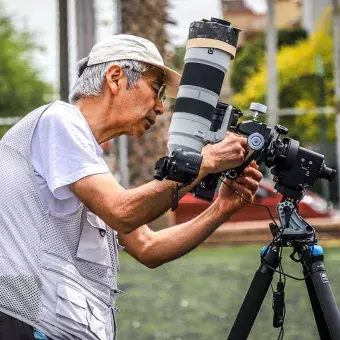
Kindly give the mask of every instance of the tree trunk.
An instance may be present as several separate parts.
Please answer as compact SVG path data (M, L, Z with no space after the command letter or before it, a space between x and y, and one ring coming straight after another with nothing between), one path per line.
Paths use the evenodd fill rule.
M120 4L121 8L121 21L122 33L136 35L150 40L155 44L164 58L167 39L165 26L168 22L167 7L167 0L122 0ZM130 183L131 187L137 186L143 184L152 180L154 165L159 158L167 154L167 133L171 116L166 112L162 118L158 117L156 125L145 133L141 139L129 138L129 157Z

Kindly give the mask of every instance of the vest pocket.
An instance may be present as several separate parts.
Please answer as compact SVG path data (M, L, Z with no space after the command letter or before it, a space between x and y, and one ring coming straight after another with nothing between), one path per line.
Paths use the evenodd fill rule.
M92 334L100 340L107 340L106 331L106 324L105 313L106 317L110 316L110 307L106 307L97 304L80 291L73 287L60 281L57 285L57 292L56 313L57 317L62 319L64 327L69 328L78 333L74 333L82 339L84 334Z
M60 282L57 287L57 293L58 297L56 309L56 315L64 317L70 319L76 322L86 326L88 325L87 314L87 308L86 310L87 305L86 298L83 294L71 287Z
M101 312L91 301L87 300L88 305L89 309L88 318L90 329L100 340L106 340L105 327L105 320L103 317Z
M112 312L119 290L111 290L107 287L96 283L82 277L76 269L74 265L52 254L44 253L42 267L42 313L39 325L42 330L47 329L59 339L72 339L75 337L80 340L113 340L115 332L114 320Z
M107 268L112 266L110 252L106 232L106 226L104 222L99 217L92 213L93 212L87 211L87 217L84 223L81 234L77 251L77 258L94 263Z

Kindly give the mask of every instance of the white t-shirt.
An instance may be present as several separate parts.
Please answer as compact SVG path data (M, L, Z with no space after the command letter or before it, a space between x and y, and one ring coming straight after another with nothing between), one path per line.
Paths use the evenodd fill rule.
M69 188L68 185L75 182L84 177L95 174L110 172L104 160L100 157L103 151L95 139L90 128L85 119L77 107L61 101L57 101L50 106L42 115L33 134L30 151L30 156L33 167L40 190L41 197L50 211L61 213L70 213L75 211L80 205L80 201Z

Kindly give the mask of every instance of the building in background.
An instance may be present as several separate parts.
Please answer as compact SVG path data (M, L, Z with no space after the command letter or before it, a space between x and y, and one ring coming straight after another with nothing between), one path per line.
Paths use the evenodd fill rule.
M331 5L332 0L275 0L275 23L277 29L290 28L303 28L310 34L316 30L316 26L320 16L326 6ZM233 26L243 30L239 36L238 48L242 48L244 44L249 43L260 34L267 31L268 20L267 11L257 12L255 3L244 0L221 0L224 19L231 22ZM232 91L229 85L228 77L234 64L232 62L224 83L221 94L222 100L226 101L230 101Z
M222 0L223 15L225 19L231 22L233 26L241 28L244 31L240 34L239 45L240 47L246 41L250 40L260 32L265 31L267 26L267 13L258 13L253 9L243 0ZM276 17L275 19L277 28L290 27L299 25L300 19L300 5L297 1L291 0L285 0L281 1L275 1L275 7Z
M321 13L327 5L331 5L332 1L330 0L275 0L275 20L277 28L302 27L309 33L315 32L317 22ZM240 35L239 46L241 46L244 42L252 39L259 32L265 31L267 27L267 13L258 13L244 0L221 0L224 18L232 23L234 27L240 27L243 31Z
M239 36L238 46L241 46L243 42L247 40L247 35L248 37L258 32L264 30L266 22L266 13L259 14L249 7L247 5L244 1L240 0L222 0L222 4L223 16L225 20L230 21L233 26L237 27L242 29L242 32Z

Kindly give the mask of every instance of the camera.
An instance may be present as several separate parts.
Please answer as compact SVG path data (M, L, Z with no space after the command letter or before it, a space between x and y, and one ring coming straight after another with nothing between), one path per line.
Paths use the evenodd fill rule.
M194 21L190 26L183 73L169 130L169 137L168 144L169 156L163 157L156 162L154 178L160 180L167 179L182 183L173 196L173 200L178 201L178 190L183 187L192 183L198 176L202 161L201 151L204 145L221 141L225 136L227 130L246 136L248 141L248 151L244 164L234 169L230 169L222 173L208 175L191 190L197 198L212 201L220 178L234 179L241 175L244 169L254 160L259 166L262 162L269 168L274 176L275 189L283 195L296 200L301 199L305 188L311 186L320 178L333 181L337 171L326 166L323 155L301 147L298 141L287 137L280 138L288 133L288 128L278 125L272 128L257 120L259 116L266 113L267 106L257 103L251 103L250 108L254 115L253 119L243 122L238 121L243 115L241 110L226 103L218 102L222 84L230 62L235 56L238 37L240 30L231 26L230 22L214 18L210 20ZM177 207L177 202L173 202L173 210Z
M242 122L238 122L243 115L241 110L225 103L218 102L212 117L211 130L218 131L224 123L228 130L242 135L248 138L248 147L249 151L243 164L236 168L217 174L211 174L207 176L192 190L196 197L209 201L213 198L220 177L232 180L241 175L244 169L254 160L259 165L263 163L271 170L275 184L275 190L283 195L296 200L301 199L304 189L311 186L319 179L334 180L337 171L326 166L323 155L307 149L300 146L298 141L287 137L280 138L288 133L288 129L281 125L277 125L272 129L264 123L257 121L258 117L266 112L266 106L258 103L252 103L250 109L254 115L253 119ZM180 158L175 149L172 156L167 159L167 167L157 167L165 173L172 167L172 179L182 183L191 183L197 176L200 164L195 157L190 157L191 153L180 152Z

